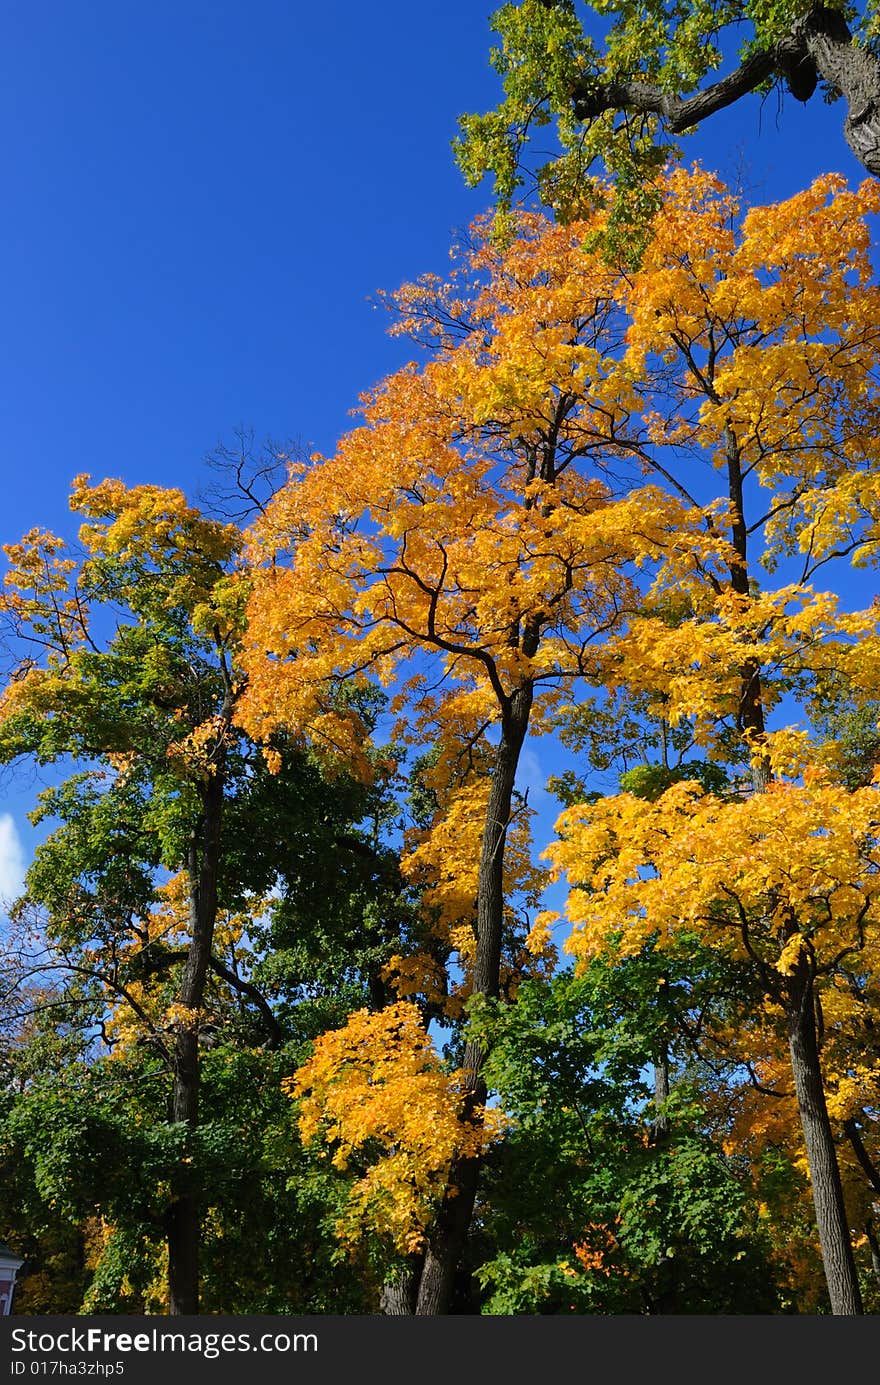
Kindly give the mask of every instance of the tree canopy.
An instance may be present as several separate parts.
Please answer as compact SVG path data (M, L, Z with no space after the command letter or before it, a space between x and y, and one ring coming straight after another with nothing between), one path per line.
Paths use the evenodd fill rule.
M491 172L502 204L508 204L527 169L536 174L543 201L566 218L589 192L594 167L615 174L629 224L651 205L642 184L680 147L674 141L719 111L755 93L763 97L776 85L803 103L818 91L843 106L843 136L852 153L869 173L880 176L880 60L877 53L877 15L875 5L818 5L781 0L774 4L685 0L667 6L639 0L521 0L501 6L491 20L499 41L491 58L503 81L504 97L493 112L462 117L458 156L466 177L474 183ZM558 139L558 153L534 169L526 147L538 130L551 124Z
M82 522L74 541L38 527L5 548L0 762L45 776L30 815L40 837L0 942L0 1236L27 1258L19 1303L28 1311L482 1314L872 1312L880 1303L880 1046L878 1042L880 605L859 583L878 565L880 305L869 236L880 184L824 174L789 199L750 206L709 170L673 159L667 140L741 97L783 81L803 101L821 79L847 102L845 134L868 171L876 174L874 16L814 6L573 4L573 0L521 0L495 16L505 100L490 116L465 118L460 157L474 181L493 168L505 213L480 216L454 243L451 266L384 296L393 329L413 356L362 395L357 422L325 456L220 450L228 488L197 504L179 488L76 476L69 503ZM544 211L513 205L531 129L555 123L560 147L539 174Z

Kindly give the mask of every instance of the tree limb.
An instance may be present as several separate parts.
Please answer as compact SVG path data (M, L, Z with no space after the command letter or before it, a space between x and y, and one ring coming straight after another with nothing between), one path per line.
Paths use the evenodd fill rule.
M256 986L240 977L212 954L209 960L210 969L235 989L252 1000L262 1017L269 1033L268 1048L273 1049L282 1046L286 1038L285 1033L265 998Z
M574 115L583 120L593 119L609 110L626 110L661 116L672 134L681 133L754 90L773 74L777 61L775 51L754 54L731 74L690 97L685 98L666 92L655 84L636 80L599 83L588 81L578 85L574 99Z
M843 1122L843 1130L851 1145L858 1161L870 1185L874 1192L880 1193L880 1171L868 1153L860 1134L856 1122L852 1117Z
M853 155L873 176L880 176L880 61L870 50L857 44L841 11L817 5L793 24L790 33L776 44L750 55L735 71L686 98L663 90L657 83L619 79L606 82L585 77L573 89L573 110L576 117L587 122L610 110L659 115L672 135L681 133L763 85L770 77L783 76L794 96L803 101L810 99L820 76L832 90L844 97L847 107L843 134Z

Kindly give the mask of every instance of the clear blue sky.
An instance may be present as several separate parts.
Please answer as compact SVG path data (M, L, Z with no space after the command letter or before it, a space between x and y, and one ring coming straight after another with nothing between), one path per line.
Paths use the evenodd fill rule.
M384 315L366 302L369 294L445 264L450 232L484 208L490 190L466 191L449 154L458 112L493 105L498 83L487 62L489 0L292 3L288 0L152 0L149 5L127 0L7 0L0 28L0 122L2 145L0 440L4 485L4 542L32 523L63 523L68 480L77 471L191 486L206 452L241 423L277 437L297 436L331 448L360 392L401 360L407 347L384 338ZM827 167L855 170L838 131L843 111L821 106L787 110L777 131L775 96L762 107L755 98L710 123L695 148L709 165L731 173L742 159L757 199L787 194Z
M487 206L490 190L466 191L449 153L459 112L493 106L499 87L487 61L491 0L306 4L299 0L156 0L140 5L132 0L6 0L0 20L0 166L4 207L0 224L0 458L4 496L0 542L12 541L33 524L65 530L68 480L78 471L198 488L204 454L241 424L277 438L299 437L327 451L346 426L359 392L406 359L406 344L384 337L385 316L366 301L372 292L445 265L451 233ZM728 177L742 171L755 201L789 195L827 168L862 177L840 136L843 111L815 101L803 111L789 101L780 121L774 96L762 105L753 98L710 122L688 149ZM7 798L18 818L30 791Z

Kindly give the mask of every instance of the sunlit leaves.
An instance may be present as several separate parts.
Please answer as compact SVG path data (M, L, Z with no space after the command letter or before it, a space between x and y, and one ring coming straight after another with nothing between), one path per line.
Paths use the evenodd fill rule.
M368 1228L404 1252L419 1250L438 1201L446 1188L453 1161L459 1156L474 1157L500 1137L506 1121L498 1110L476 1111L467 1109L465 1073L444 1070L413 1004L401 1002L376 1013L357 1011L342 1029L328 1032L316 1041L313 1055L286 1085L291 1095L298 1099L300 1129L306 1143L321 1135L337 1168L360 1167L363 1171L353 1185L339 1231L344 1240L355 1242ZM364 1171L359 1156L370 1159Z

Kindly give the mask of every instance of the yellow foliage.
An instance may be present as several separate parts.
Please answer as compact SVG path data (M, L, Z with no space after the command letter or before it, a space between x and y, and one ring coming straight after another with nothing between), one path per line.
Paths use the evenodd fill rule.
M370 1229L407 1253L420 1248L437 1201L446 1187L455 1159L477 1156L504 1133L503 1113L492 1108L467 1110L468 1079L465 1071L445 1072L413 1004L401 1001L379 1012L358 1011L340 1028L317 1039L312 1056L284 1086L297 1101L301 1134L306 1144L320 1140L330 1149L333 1166L346 1170L356 1157L359 1167L366 1160L368 1169L354 1181L345 1215L338 1226L339 1236L351 1245Z
M525 939L524 946L533 956L547 960L552 967L557 958L557 951L552 940L552 929L559 919L558 912L545 910L539 912L534 919L530 930Z
M738 947L744 920L780 939L785 948L776 965L787 973L805 941L821 956L859 945L880 920L880 854L877 789L872 786L851 792L817 772L802 784L776 782L765 792L730 802L704 792L693 781L673 785L654 803L626 794L566 810L556 825L561 837L547 852L558 874L565 872L573 886L566 911L576 928L566 948L583 960L601 951L611 936L619 935L621 952L632 955L652 936L663 946L684 927L695 927L724 946ZM798 934L792 939L783 920L793 920Z
M625 631L609 640L604 655L604 675L609 686L621 686L648 695L652 711L673 726L689 721L699 744L711 744L721 716L735 717L740 705L744 666L763 669L762 701L768 711L777 697L772 675L846 668L850 662L863 664L862 655L870 638L876 639L878 611L873 607L861 612L840 612L837 597L799 585L790 585L746 598L728 589L704 596L701 611L696 617L671 626L662 615L638 615ZM804 750L796 751L797 732L792 729L777 733L770 747L781 772L791 772L804 763ZM861 686L867 683L866 670L862 667Z
M804 937L799 933L794 933L785 943L774 965L775 969L783 976L793 976L797 970L800 960L804 953L806 945Z
M407 956L396 954L392 955L382 970L382 976L402 1000L421 996L428 1003L442 1008L445 1014L451 1018L459 1017L462 1012L462 998L454 986L448 995L449 985L446 970L441 963L427 953L420 952Z
M117 959L124 977L126 967L134 966L135 978L126 979L124 996L108 984L105 1035L112 1045L110 1059L121 1061L151 1033L167 1036L179 1027L197 1027L213 1018L208 1005L196 1011L169 999L168 988L177 975L173 968L164 968L136 980L139 960L157 955L148 949L158 944L176 953L178 966L189 942L191 929L189 884L186 872L181 871L157 888L158 902L144 918L137 920L137 927L121 933L117 941ZM246 913L219 912L214 926L213 947L220 955L244 957L247 950L242 944L248 927L265 907L266 901L255 897Z
M85 579L90 576L95 559L112 558L122 562L136 561L149 571L159 560L166 573L175 554L181 558L166 596L167 606L180 605L192 609L211 605L215 586L226 577L225 568L241 548L242 536L238 526L211 519L190 505L181 490L150 485L127 487L123 481L111 478L91 485L89 475L81 474L73 480L69 507L94 522L81 525L78 537L90 556L83 569ZM234 608L228 587L215 619Z

